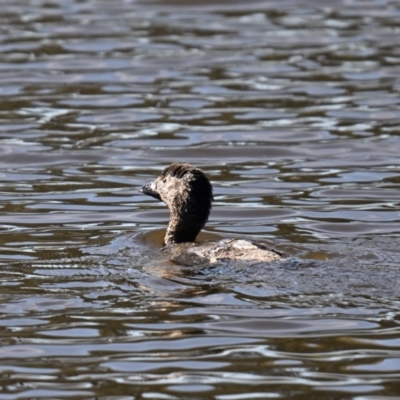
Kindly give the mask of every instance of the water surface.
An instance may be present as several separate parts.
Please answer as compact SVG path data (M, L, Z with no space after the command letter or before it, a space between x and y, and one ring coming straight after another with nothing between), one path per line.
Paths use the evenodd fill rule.
M0 224L0 328L0 400L29 399L205 399L228 400L277 398L301 400L317 399L392 400L400 397L400 165L400 100L399 3L394 0L359 1L235 0L204 1L6 0L0 3ZM176 266L160 258L157 248L161 243L169 215L164 205L137 192L137 187L155 178L172 161L189 162L202 168L214 184L215 199L210 220L200 239L243 236L261 240L283 252L291 260L281 265L257 265L237 270L232 264L206 268Z

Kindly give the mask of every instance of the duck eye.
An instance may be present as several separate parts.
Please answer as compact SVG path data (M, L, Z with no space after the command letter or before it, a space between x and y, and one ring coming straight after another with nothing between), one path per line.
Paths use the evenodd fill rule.
M166 183L166 179L164 178L162 182L165 183Z

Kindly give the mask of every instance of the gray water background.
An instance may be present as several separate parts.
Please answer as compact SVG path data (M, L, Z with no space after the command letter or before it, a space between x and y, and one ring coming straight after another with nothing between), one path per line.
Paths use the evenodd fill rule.
M393 0L352 1L272 0L254 1L4 0L0 2L0 376L0 400L29 399L199 399L392 400L400 398L400 164L400 2ZM156 259L169 216L164 205L137 192L137 187L153 180L164 167L174 161L189 162L202 168L214 184L215 200L210 220L200 239L247 237L265 241L297 262L236 269L229 265L212 268L184 268Z

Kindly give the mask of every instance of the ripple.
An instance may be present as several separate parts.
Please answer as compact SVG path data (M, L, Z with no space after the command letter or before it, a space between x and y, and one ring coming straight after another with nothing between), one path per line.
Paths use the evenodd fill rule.
M399 388L399 218L399 108L398 1L340 1L336 2L238 0L204 1L162 0L112 2L5 0L0 5L2 28L0 39L0 210L1 362L2 400L30 398L166 399L187 398L231 400L246 398L353 398L357 400L394 399ZM200 268L184 268L163 259L159 252L169 215L164 205L137 192L137 187L150 181L171 161L189 162L202 167L213 183L215 199L209 221L199 241L248 236L282 251L288 259L283 264L255 265L239 269L227 263Z

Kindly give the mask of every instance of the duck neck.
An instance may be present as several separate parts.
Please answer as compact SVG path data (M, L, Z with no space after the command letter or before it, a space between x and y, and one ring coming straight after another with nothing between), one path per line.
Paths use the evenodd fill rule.
M164 240L165 245L177 243L194 242L198 234L203 227L205 222L201 222L189 215L179 215L179 217L175 216L171 211L171 217Z
M203 190L197 186L192 182L192 185L184 190L181 190L181 195L170 198L163 199L169 208L170 214L170 220L164 241L167 244L191 242L195 241L197 236L207 221L211 210L212 194L212 190L210 185L207 180L209 187Z

